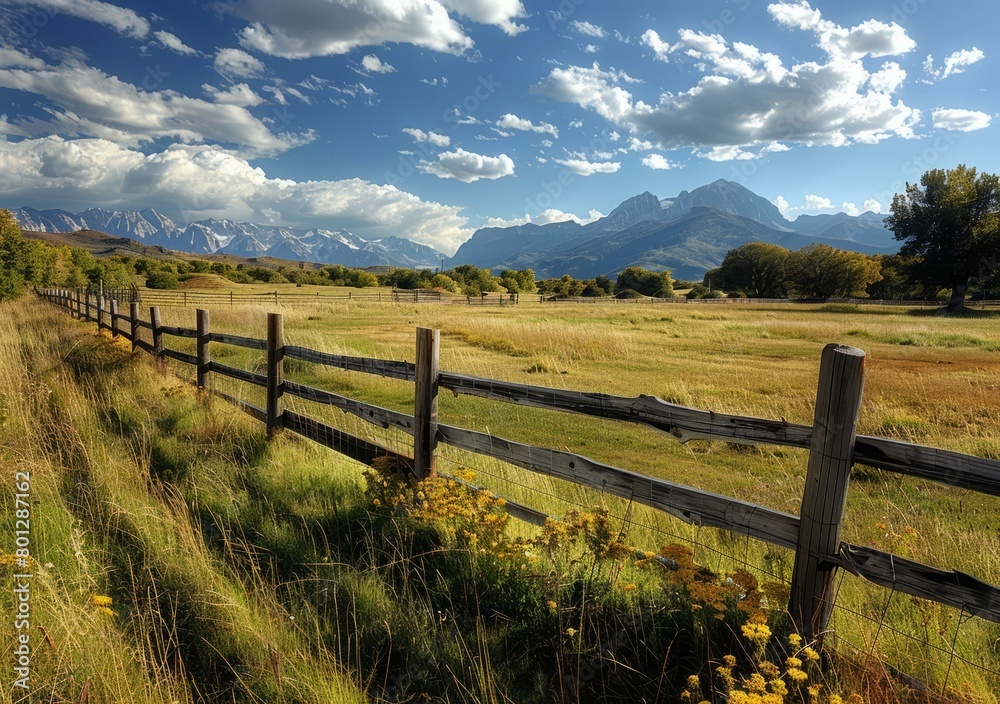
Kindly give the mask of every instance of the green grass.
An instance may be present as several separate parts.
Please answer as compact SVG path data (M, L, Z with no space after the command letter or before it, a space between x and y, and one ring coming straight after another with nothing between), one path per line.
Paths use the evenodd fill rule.
M720 313L688 306L610 304L585 306L523 304L502 310L430 305L342 304L307 311L284 308L286 338L290 343L341 353L413 360L413 330L417 325L442 329L441 369L525 383L623 395L654 394L672 402L724 412L811 423L820 350L830 341L858 345L867 351L867 375L859 431L995 458L1000 450L997 355L1000 333L995 319L916 316L894 307L827 310L824 306L735 306ZM799 509L805 465L804 451L764 447L749 453L719 442L676 443L672 438L644 428L442 394L441 420L545 447L565 448L623 468L658 476L794 513ZM1000 507L995 498L861 468L850 492L844 527L845 541L891 549L883 524L902 536L908 527L921 539L898 547L900 553L943 569L957 569L994 584L1000 583L1000 535L990 521ZM790 554L681 524L668 517L571 485L444 448L442 465L476 467L483 483L504 496L555 515L575 506L603 503L624 518L632 542L655 546L677 538L699 543L695 553L719 569L745 560L788 579L792 562ZM940 651L892 636L876 627L888 593L847 578L840 593L834 623L838 637L866 652L872 648L901 668L942 682L950 659ZM928 630L912 626L932 619L938 626L932 642L955 642L957 652L996 671L999 657L992 647L1000 628L977 619L961 619L955 610L896 597L888 611L891 626L926 640ZM412 388L404 383L327 370L297 371L295 379L400 410L410 409ZM408 439L295 400L295 408L406 451ZM989 675L956 660L949 674L950 684L963 683L992 703L1000 685ZM253 333L266 308L218 315L212 322L231 332Z
M356 466L321 448L286 436L267 444L258 426L218 403L208 403L130 355L114 356L60 313L44 313L44 326L30 326L12 309L7 345L6 369L22 362L19 346L49 346L23 357L54 376L49 396L16 388L2 395L5 418L29 418L20 398L58 398L59 422L43 422L53 452L51 505L66 507L49 544L71 554L79 544L104 581L91 588L113 592L118 619L109 632L121 654L106 671L65 662L58 696L73 699L88 676L104 678L108 698L126 701L199 701L192 679L236 699L320 701L319 687L354 686L399 702L423 689L451 701L502 701L507 691L545 702L528 658L508 658L513 643L555 643L545 598L497 572L478 574L443 547L436 531L368 516ZM997 354L982 346L905 346L888 341L897 335L966 336L998 345L1000 333L991 319L916 318L898 309L837 313L814 307L734 307L718 313L690 306L609 304L584 307L528 304L501 309L346 302L284 309L286 342L337 353L413 360L415 325L442 329L442 369L528 383L632 396L645 393L694 407L810 423L820 351L830 341L861 343L869 355L860 431L995 457L1000 455ZM678 443L670 436L636 426L444 394L440 398L442 421L533 444L579 452L610 464L798 513L806 453L779 447L744 448L721 442ZM1000 583L1000 544L994 499L859 467L849 495L844 539ZM832 641L846 653L873 651L908 673L975 694L979 701L996 703L997 680L931 646L955 643L957 654L998 670L997 626L847 578L840 585ZM606 505L630 544L653 549L674 541L693 545L696 560L722 574L747 563L761 581L790 576L792 555L727 533L688 526L660 513L469 454L442 448L442 470L473 467L480 483L509 498L561 517L567 509ZM287 365L289 378L404 411L412 408L412 384L295 363ZM410 438L295 398L287 406L408 453ZM184 677L163 663L158 643L185 642L192 632L208 637L218 655L194 660ZM212 329L263 338L266 306L212 310ZM138 620L134 627L123 614L146 613L152 588L161 614L168 605L190 629ZM213 357L244 368L261 369L263 354L212 344ZM65 604L67 631L89 613L84 598L56 591L48 601ZM599 652L608 622L623 630L622 612L609 610L583 643ZM511 606L480 626L467 600ZM217 386L262 405L260 391L216 378ZM192 327L192 309L168 308L163 323ZM279 652L285 677L275 678L268 644ZM533 606L513 610L516 594L537 594ZM553 592L560 604L573 598L572 581ZM5 424L5 444L27 434ZM190 351L191 340L168 338L169 346ZM75 505L79 485L86 487L85 511ZM167 366L190 380L192 369L170 362ZM125 660L133 648L144 655L134 667ZM640 595L660 588L639 579ZM68 480L55 467L73 469Z

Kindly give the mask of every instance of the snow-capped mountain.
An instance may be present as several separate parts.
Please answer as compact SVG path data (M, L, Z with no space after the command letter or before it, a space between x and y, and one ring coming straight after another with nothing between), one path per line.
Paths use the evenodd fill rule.
M97 208L91 208L76 214L61 210L37 210L28 206L12 210L22 229L43 232L72 232L83 229L97 230L113 236L130 238L142 243L190 253L221 253L247 257L268 256L277 258L354 266L369 266L382 265L424 268L439 266L443 255L432 248L399 237L388 237L377 240L367 240L346 230L311 229L307 230L222 219L208 219L180 226L164 215L150 208L139 211L114 211Z
M764 241L795 250L815 242L869 254L898 252L898 245L883 224L883 216L872 213L801 216L792 222L786 219L774 204L735 182L720 180L664 200L647 191L623 201L606 216L585 225L569 222L480 229L456 251L448 265L471 264L496 270L532 268L539 277L557 277L567 273L583 279L601 274L614 275L626 266L637 265L656 270L668 268L679 278L700 279L708 269L719 266L729 250L753 241Z

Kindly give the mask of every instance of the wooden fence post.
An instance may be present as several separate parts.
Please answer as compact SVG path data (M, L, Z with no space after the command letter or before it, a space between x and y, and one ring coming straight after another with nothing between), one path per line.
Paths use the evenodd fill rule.
M197 319L197 356L198 360L197 373L197 383L198 387L204 389L208 388L209 373L210 365L210 343L209 310L198 309L196 313Z
M111 332L113 338L117 338L119 334L118 325L118 303L117 299L111 299L109 303L110 307Z
M163 334L161 330L161 318L159 306L154 306L150 308L150 318L152 331L153 351L154 356L158 361L162 356L164 347L163 340Z
M97 300L97 317L98 331L100 332L103 327L106 327L105 322L105 301L102 295L98 295Z
M417 328L416 347L414 434L414 471L418 479L423 479L436 473L437 466L436 449L437 445L439 370L439 353L440 331L424 328Z
M283 326L283 315L275 313L268 313L267 343L267 397L266 402L267 430L269 437L281 428L282 423L280 403L284 388L283 361L284 353Z
M130 305L130 329L132 340L132 351L135 352L139 347L139 332L140 328L139 324L140 310L140 303L134 300Z
M841 538L841 523L846 500L864 380L865 352L856 348L831 344L825 347L822 354L814 420L804 493L800 515L800 527L792 579L789 612L797 632L808 642L822 637L832 612L834 579Z

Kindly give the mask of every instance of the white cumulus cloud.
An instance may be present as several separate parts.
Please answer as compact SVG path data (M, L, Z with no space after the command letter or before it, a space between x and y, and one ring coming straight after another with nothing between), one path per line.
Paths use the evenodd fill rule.
M65 14L111 27L121 34L138 38L146 37L150 28L149 22L132 10L97 0L6 0L12 4L25 5L39 8L55 13Z
M440 178L453 178L465 183L469 183L484 179L497 179L514 174L514 162L505 153L495 157L478 154L458 148L454 151L439 153L435 162L423 161L419 162L418 168L425 173L432 174Z
M558 130L554 125L543 122L536 124L532 123L530 120L524 119L512 114L505 114L497 120L496 124L499 128L534 132L544 134L551 134L554 138L558 138Z
M413 128L402 128L402 132L411 136L416 143L427 142L438 147L445 147L449 146L451 141L449 136L430 131L426 132L422 130Z
M553 223L572 221L584 225L605 217L601 212L595 209L591 209L586 217L578 216L572 213L562 211L558 209L551 208L543 211L533 218L530 214L526 214L522 217L509 219L501 218L489 218L486 227L500 228L518 226L528 224L543 225Z
M51 103L46 108L49 119L23 118L4 123L0 132L16 136L33 137L52 134L96 137L134 147L164 137L191 143L210 141L237 145L252 153L278 153L312 140L311 133L277 135L245 108L255 100L249 93L239 88L226 93L208 91L216 99L211 102L170 91L144 90L79 62L69 62L56 66L46 65L34 68L0 69L0 87L41 95Z
M952 75L964 73L965 68L978 62L985 58L984 52L974 46L971 50L961 50L954 52L946 57L941 68L935 68L933 55L928 55L922 65L929 80L924 82L932 83L946 78Z
M392 65L382 62L375 54L367 54L362 60L362 66L364 70L370 73L391 73L397 71Z
M376 184L360 179L306 181L272 178L236 154L216 146L176 144L150 155L101 139L66 140L58 136L0 143L0 199L25 203L28 198L35 207L84 208L94 206L123 209L153 207L180 222L216 217L258 222L265 221L296 227L348 228L370 238L398 235L451 253L473 233L459 208L428 201L393 186Z
M574 20L569 25L572 30L580 34L597 38L603 39L607 36L605 30L601 27L590 22Z
M153 33L156 39L162 46L175 52L181 55L192 56L200 53L195 49L185 44L182 40L172 33L164 31L157 31Z
M248 23L239 33L240 41L246 48L284 58L303 58L344 54L358 47L382 45L388 43L405 43L443 53L462 54L473 47L473 42L452 13L478 23L496 26L509 36L527 29L515 20L528 15L519 0L287 0L277 3L272 0L243 0L236 3L217 3L222 11L234 14Z
M932 119L934 128L949 130L953 131L970 132L984 129L990 126L992 118L989 114L983 112L963 109L949 109L943 108L932 110Z
M648 168L655 170L668 170L677 168L681 168L681 164L669 160L660 154L652 154L642 158L641 163Z
M614 173L618 171L621 166L620 162L600 161L591 161L583 156L575 155L569 158L563 159L554 159L555 162L564 166L576 174L582 176L589 176L600 173Z
M812 31L816 36L820 47L825 50L832 59L855 61L866 56L877 57L904 54L916 48L916 43L897 22L887 23L872 19L850 28L846 28L824 19L819 9L813 9L808 2L803 0L795 3L775 3L768 6L768 11L778 23L788 28Z
M450 9L467 17L475 22L498 27L507 35L512 36L527 30L527 26L516 23L514 19L526 17L527 13L520 0L441 0L444 5Z
M201 87L210 98L217 103L244 107L257 106L265 101L257 94L245 83L239 83L231 86L225 90L206 84Z
M250 78L258 76L265 70L264 64L258 59L239 49L231 48L224 48L217 52L214 62L214 69L228 79L241 78Z
M907 75L897 62L885 62L880 69L871 73L859 59L904 53L916 46L900 26L872 20L847 29L828 21L806 2L770 4L769 12L783 26L815 32L817 45L827 54L827 62L803 61L787 67L779 56L741 42L730 43L720 35L685 29L678 30L678 42L668 42L650 29L640 39L660 60L671 61L677 56L689 58L704 75L690 89L664 93L650 103L633 96L630 84L636 81L620 70L573 66L558 66L531 89L534 94L582 106L632 134L632 139L666 150L689 148L701 157L716 161L751 159L796 145L845 146L856 143L876 143L893 137L912 138L922 112L893 97Z

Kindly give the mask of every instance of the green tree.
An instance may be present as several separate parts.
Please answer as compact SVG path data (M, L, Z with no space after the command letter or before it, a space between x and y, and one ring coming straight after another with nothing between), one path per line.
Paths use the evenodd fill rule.
M439 273L434 275L430 283L431 287L437 289L442 289L449 292L457 292L457 285L455 281L445 274Z
M619 273L615 286L615 293L617 294L632 290L646 296L662 298L673 297L673 281L670 276L670 271L653 272L637 266L631 266L624 269Z
M4 209L0 209L0 300L19 297L25 293L27 287L26 274L29 267L29 257L28 246L22 236L21 230L11 211Z
M994 174L977 173L976 169L961 165L951 170L934 169L923 174L919 184L907 184L905 192L894 196L890 215L885 218L885 224L903 244L900 252L905 255L921 257L921 263L916 269L917 278L927 285L951 288L952 293L948 308L954 311L963 310L970 279L978 275L984 264L995 258L1000 247L1000 177Z
M713 289L738 290L746 292L748 296L758 298L784 298L787 294L787 271L790 251L777 245L760 242L752 242L729 251L719 268L706 273L706 283L711 280Z
M861 253L845 251L823 244L812 244L790 254L787 267L789 285L798 296L811 298L852 297L867 297L867 286L881 278L880 266L877 261Z
M500 273L500 285L507 289L511 293L531 293L536 291L535 275L532 268L521 270L505 270Z

